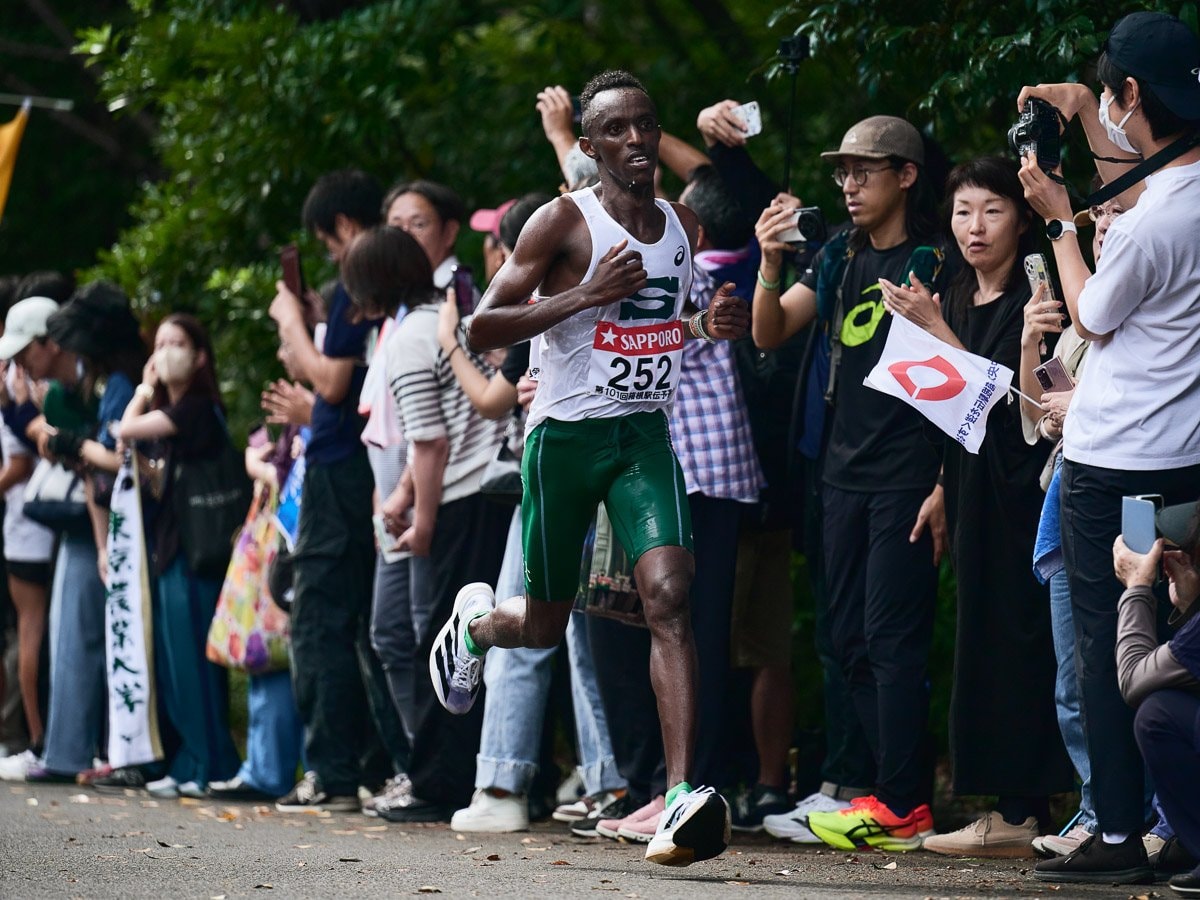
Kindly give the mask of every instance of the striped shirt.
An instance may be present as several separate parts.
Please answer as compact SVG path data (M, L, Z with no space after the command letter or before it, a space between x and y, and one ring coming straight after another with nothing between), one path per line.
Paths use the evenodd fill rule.
M412 443L446 438L449 452L443 476L443 504L477 493L483 471L498 449L507 422L486 420L477 413L455 378L448 357L442 351L437 339L438 304L426 304L411 310L386 346L386 373L400 423L411 448ZM459 327L459 342L463 352L480 371L490 377L494 369L465 346L464 329Z
M757 502L765 480L754 445L749 416L738 379L730 342L721 340L711 344L701 340L689 340L684 343L681 377L670 419L672 442L683 471L687 492L718 499L729 499L750 503ZM698 309L707 309L718 285L706 271L704 256L697 253L692 283L691 300Z

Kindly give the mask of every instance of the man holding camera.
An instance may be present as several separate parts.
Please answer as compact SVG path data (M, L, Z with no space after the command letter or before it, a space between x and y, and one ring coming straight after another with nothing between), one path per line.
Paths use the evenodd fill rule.
M772 348L816 320L818 351L830 359L826 404L818 400L806 409L806 429L824 433L813 442L821 446L824 557L832 643L878 767L876 792L851 804L828 796L809 809L804 826L831 846L847 850L866 845L890 851L916 850L933 827L922 755L928 712L927 662L932 636L937 567L947 541L937 448L925 438L922 416L904 403L863 386L863 380L880 359L891 324L883 303L880 278L902 282L917 268L931 290L937 291L940 254L926 244L937 244L936 200L925 167L925 147L917 128L901 118L877 115L855 124L845 135L839 149L821 155L835 163L834 179L843 192L852 227L831 238L798 283L779 295L782 254L789 248L780 237L795 221L796 211L780 199L761 214L756 231L764 255L752 307L753 335L757 345Z
M1062 488L1063 549L1070 582L1077 648L1077 664L1099 832L1068 856L1040 863L1034 871L1042 881L1140 883L1153 877L1140 836L1144 820L1143 765L1133 733L1133 712L1120 697L1116 669L1117 601L1122 589L1112 574L1111 549L1121 529L1121 496L1156 493L1169 504L1195 499L1200 490L1200 268L1200 69L1200 42L1187 26L1171 15L1143 12L1124 17L1111 31L1097 70L1104 89L1098 102L1088 87L1072 83L1023 88L1018 105L1035 96L1055 106L1067 120L1080 116L1107 181L1124 173L1118 159L1150 158L1167 149L1167 164L1156 165L1136 206L1110 225L1096 273L1090 277L1080 251L1065 190L1055 190L1032 156L1023 162L1021 176L1032 203L1046 218L1068 308L1079 334L1092 341L1086 378L1077 386L1065 425Z

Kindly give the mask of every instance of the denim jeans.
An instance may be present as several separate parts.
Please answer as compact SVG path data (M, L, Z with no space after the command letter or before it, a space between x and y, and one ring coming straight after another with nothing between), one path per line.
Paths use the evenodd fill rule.
M476 788L495 788L521 794L527 793L536 772L543 720L550 687L555 649L491 649L483 672L486 686L484 720L475 780ZM580 771L588 795L626 787L625 779L617 771L586 635L586 618L580 613L571 613L567 636ZM512 519L496 593L500 601L524 592L521 523L519 507Z
M285 670L248 677L248 725L246 741L246 756L237 774L250 786L264 793L281 796L289 791L294 783L303 745L303 728L295 703L290 673Z
M50 672L50 698L46 729L43 761L47 768L57 773L74 774L90 767L99 745L107 706L105 640L105 592L98 573L96 547L93 538L63 535L60 539L52 587L49 620Z
M1050 594L1051 624L1057 667L1055 693L1058 721L1066 749L1081 781L1080 815L1076 824L1090 831L1095 831L1096 818L1091 796L1090 774L1091 770L1082 718L1075 662L1075 634L1068 578L1066 570L1061 570L1049 580Z

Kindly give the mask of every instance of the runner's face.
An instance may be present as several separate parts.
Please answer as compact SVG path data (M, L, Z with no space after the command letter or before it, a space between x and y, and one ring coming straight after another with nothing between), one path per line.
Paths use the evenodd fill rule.
M904 188L911 185L912 179L906 171L908 166L898 170L889 165L887 160L850 156L841 156L838 164L850 173L862 169L866 174L865 184L859 185L855 177L847 177L842 188L843 197L852 223L868 232L885 223L904 205L906 192Z
M624 88L603 91L593 99L588 131L581 147L590 156L624 188L653 187L661 133L654 104L646 94L637 89Z
M1015 259L1020 236L1028 225L1023 223L1012 200L981 187L967 185L954 194L951 216L951 227L965 261L978 272L989 273L1008 270Z

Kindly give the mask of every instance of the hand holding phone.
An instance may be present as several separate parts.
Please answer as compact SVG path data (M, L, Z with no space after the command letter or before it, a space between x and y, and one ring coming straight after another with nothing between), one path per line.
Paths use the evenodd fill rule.
M731 110L732 114L740 120L744 128L744 137L748 138L760 134L763 129L760 109L757 101L751 101L735 107Z
M288 290L302 303L304 302L306 290L298 247L294 244L290 244L283 247L280 251L280 258L284 283Z
M474 313L475 305L475 287L471 267L463 265L454 266L452 274L452 285L454 289L460 318L464 318Z
M1074 382L1066 371L1061 359L1054 357L1045 363L1035 368L1033 374L1044 393L1058 393L1071 391L1075 387Z
M1146 554L1150 552L1158 536L1155 521L1156 512L1164 505L1162 495L1136 495L1122 497L1122 536L1127 547L1135 553Z

